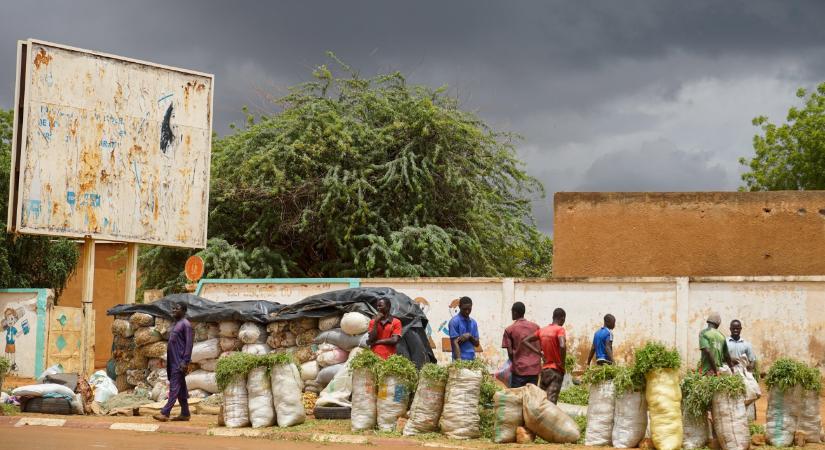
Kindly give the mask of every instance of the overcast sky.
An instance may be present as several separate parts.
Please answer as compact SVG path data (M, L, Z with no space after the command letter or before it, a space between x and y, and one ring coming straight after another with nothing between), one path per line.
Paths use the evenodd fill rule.
M307 79L314 66L326 62L324 52L330 50L366 75L400 69L415 82L436 86L448 84L467 109L474 110L497 129L517 132L525 137L517 149L529 172L543 181L548 197L535 202L535 213L542 230L552 232L552 193L556 191L683 190L733 190L740 186L738 157L751 155L752 117L763 114L782 122L798 87L811 87L825 80L825 1L613 1L593 2L379 1L369 2L348 0L279 2L203 1L3 1L0 16L0 107L10 108L13 94L16 40L32 37L216 74L215 129L226 134L229 122L240 122L243 104L255 110L269 109L260 92L282 92L288 86Z

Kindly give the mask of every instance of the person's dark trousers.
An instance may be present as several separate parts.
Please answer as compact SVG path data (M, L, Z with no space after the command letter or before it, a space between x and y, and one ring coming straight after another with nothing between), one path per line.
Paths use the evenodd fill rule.
M517 388L522 387L528 384L538 385L538 375L526 376L521 376L511 372L510 388Z
M180 402L181 410L180 415L184 417L190 416L190 412L188 402L188 391L185 380L185 375L182 369L176 368L173 370L169 370L167 373L169 380L169 397L166 404L161 410L161 414L168 417L176 401Z

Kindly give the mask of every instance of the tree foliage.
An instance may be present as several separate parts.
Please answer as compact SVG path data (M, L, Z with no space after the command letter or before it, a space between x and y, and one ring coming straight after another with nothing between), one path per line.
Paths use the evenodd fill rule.
M766 116L755 117L752 124L761 128L761 134L754 135L753 144L755 156L749 161L741 157L740 162L751 170L741 176L749 190L814 190L825 189L825 83L821 83L814 91L809 93L804 89L797 90L797 97L803 100L803 107L791 107L787 115L786 123L779 125L769 122Z
M429 276L548 276L550 271L553 243L535 227L529 201L544 194L541 184L525 173L513 150L514 135L494 131L475 115L463 110L445 90L410 85L399 72L366 79L339 62L344 76L337 76L326 65L316 68L313 80L299 85L278 101L280 113L249 120L243 128L213 143L208 249L204 253L208 277ZM175 289L181 282L180 270L186 254L166 249L150 249L141 257L145 286Z
M6 212L8 207L12 133L13 125L13 112L9 110L0 110L0 288L51 288L59 296L76 265L79 254L78 246L70 240L31 236L11 236L6 231Z

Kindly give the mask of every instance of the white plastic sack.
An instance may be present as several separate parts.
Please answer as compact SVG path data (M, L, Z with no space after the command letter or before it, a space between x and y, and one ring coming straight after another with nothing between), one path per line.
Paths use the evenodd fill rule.
M313 380L318 376L319 368L316 361L310 361L301 365L301 376L302 380L306 381Z
M334 365L325 367L318 372L315 381L318 386L327 386L332 380L339 372L341 370L345 368L346 364L342 363Z
M717 393L713 395L712 406L712 418L714 432L722 450L748 450L751 441L748 424L747 413L744 400L744 396L732 396L725 393Z
M322 344L319 349L319 353L316 359L319 367L326 367L342 363L346 361L348 357L348 352L339 348L338 348L331 344Z
M329 316L331 317L320 318L318 324L318 329L323 332L324 331L330 330L339 326L341 321L341 316Z
M587 415L587 405L575 405L567 403L557 402L557 407L570 417L574 419L579 416L583 416L583 417Z
M734 374L740 376L743 380L746 389L745 396L745 406L749 405L753 403L761 397L761 389L758 383L752 374L747 370L745 365L747 360L745 356L745 361L734 366L733 371Z
M683 448L686 450L694 450L707 447L710 438L707 417L694 417L686 412L682 407L683 439Z
M352 382L351 430L356 431L372 430L377 424L376 390L375 380L372 372L367 369L358 369L353 371Z
M247 389L250 421L253 428L267 427L272 426L275 422L275 411L273 405L273 401L270 378L268 376L266 367L257 367L250 370L247 380Z
M409 413L409 419L406 423L403 432L404 436L412 436L424 433L434 432L438 429L438 425L443 408L446 384L445 382L439 382L429 379L424 378L419 380L415 395Z
M768 400L766 428L766 439L769 444L778 447L785 447L789 446L793 443L794 437L798 424L799 411L801 404L801 390L798 386L782 392L777 388L770 389Z
M386 376L379 386L377 396L377 424L380 431L387 432L394 432L399 418L406 414L409 398L409 390L394 376Z
M480 417L478 413L478 408L482 378L482 372L468 369L450 369L445 392L444 408L439 423L442 432L450 438L457 439L471 439L480 437Z
M211 372L215 372L218 359L216 358L212 359L209 359L201 361L197 363L200 369Z
M524 425L523 414L523 402L524 388L515 388L513 389L505 389L494 394L493 400L495 411L493 431L493 442L498 443L509 443L516 442L516 432L517 428Z
M263 326L253 322L245 322L239 327L238 337L243 343L248 344L265 343L268 336L267 335Z
M210 339L200 342L194 343L191 356L191 362L198 363L205 360L218 358L221 352L219 341L216 337L215 339Z
M240 326L240 322L234 321L220 321L219 324L219 336L222 337L233 338L237 338L239 332Z
M158 402L164 401L168 399L169 387L169 383L167 379L163 381L159 381L154 384L150 393L150 397L153 401Z
M615 404L614 419L612 437L612 445L616 448L636 448L644 437L647 426L647 407L644 394L640 392L625 392L617 398Z
M799 417L797 431L805 432L806 436L806 443L820 443L822 428L820 409L820 396L817 391L801 389L801 406L799 412Z
M272 367L271 372L271 383L273 402L275 406L276 412L277 423L279 427L288 427L298 425L304 423L306 419L305 409L303 403L303 384L297 367L293 364L280 364Z
M196 389L192 390L188 390L189 398L198 399L203 399L208 397L212 394L202 389Z
M100 370L93 373L88 381L94 392L94 401L101 403L118 394L118 390L113 380L109 378L104 370Z
M51 366L46 369L37 377L37 382L41 382L49 375L53 375L65 372L61 364L57 364L52 366Z
M245 377L237 376L227 386L223 392L224 406L223 410L225 427L236 428L250 426L249 413L248 396Z
M317 406L334 406L351 407L350 397L353 391L352 373L350 369L350 365L352 360L362 349L354 349L350 354L346 363L341 365L328 367L322 370L327 370L336 367L340 367L334 377L328 382L320 393L316 403ZM312 381L317 384L318 380Z
M185 376L185 379L188 389L202 389L211 393L216 393L220 391L218 387L215 373L202 370L197 370Z
M321 332L313 341L314 343L319 344L327 343L335 345L335 346L344 350L350 350L354 348L359 347L362 337L367 335L366 334L353 336L346 333L339 328Z
M242 349L242 352L255 355L264 355L269 353L272 349L268 345L264 344L245 344Z
M67 398L67 400L74 397L74 392L66 386L53 383L45 383L41 384L38 384L22 386L14 389L12 392L12 396L23 397L41 397L47 394L60 395Z
M349 312L344 314L341 320L341 329L346 333L353 336L362 334L368 331L370 319L364 314L357 312Z
M587 412L587 424L585 436L585 446L611 446L615 406L614 394L615 390L612 380L608 380L603 382L592 385L589 391L589 398Z

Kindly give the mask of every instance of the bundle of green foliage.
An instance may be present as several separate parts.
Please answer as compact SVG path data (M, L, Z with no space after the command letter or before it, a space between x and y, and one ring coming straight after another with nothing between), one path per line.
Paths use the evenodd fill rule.
M384 361L370 349L364 349L357 354L349 363L350 371L361 369L366 369L373 373L373 374L377 379L378 372L378 368Z
M77 263L79 252L77 244L69 240L35 236L13 236L6 232L6 212L8 207L11 158L11 146L13 119L13 110L0 110L0 209L3 213L0 219L0 288L15 288L44 287L52 289L59 298Z
M617 398L628 392L640 392L644 390L644 383L641 383L638 378L633 376L633 371L632 367L620 366L616 366L616 372L613 379L614 387L614 393Z
M601 383L610 380L614 380L619 372L619 367L612 365L598 365L594 366L590 366L584 373L581 380L583 384L590 385Z
M399 72L364 79L343 64L344 76L337 76L324 65L314 71L314 80L297 86L277 102L281 112L248 121L247 126L213 143L208 246L202 253L209 278L333 276L545 276L551 272L552 241L535 227L530 201L544 195L542 184L525 172L515 153L512 135L494 131L474 114L460 109L458 100L442 89L410 85ZM139 260L144 287L181 291L185 282L181 269L190 252L157 247L145 249Z
M573 355L569 354L567 354L565 358L565 372L569 374L572 374L576 367L576 359Z
M588 405L589 401L589 390L583 386L577 385L571 385L571 386L560 391L558 399L558 402L584 406Z
M647 342L643 348L637 350L635 354L633 369L633 377L636 384L641 385L645 385L645 377L648 372L657 369L678 369L681 364L680 356L677 350L673 348L667 348L663 344L656 342Z
M270 360L276 359L274 355L254 355L241 352L237 352L219 359L215 371L216 379L219 389L224 390L237 376L246 377L251 370L257 367L267 365L267 357Z
M580 445L584 444L587 426L587 415L578 415L573 418L576 423L580 433L580 437L577 443Z
M426 363L422 368L419 375L419 380L427 380L436 383L446 383L448 376L449 372L447 367L437 365L439 364L430 363Z
M418 372L416 367L409 359L399 355L391 355L388 359L381 362L375 366L376 377L376 381L380 383L389 376L395 377L410 393L414 392L418 379Z
M810 367L796 360L789 358L780 358L774 362L767 374L765 381L767 386L772 389L776 388L782 391L798 386L802 386L805 390L812 390L820 392L822 387L821 378L821 374L817 368Z
M706 376L697 371L691 371L681 380L682 401L682 405L687 414L695 418L701 418L705 417L712 404L713 396L718 393L724 393L733 396L740 396L745 394L745 386L742 377L735 375Z

